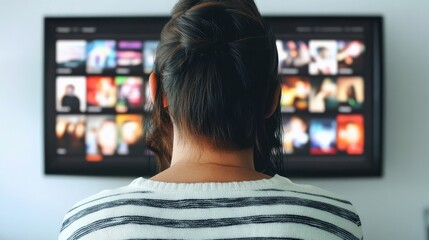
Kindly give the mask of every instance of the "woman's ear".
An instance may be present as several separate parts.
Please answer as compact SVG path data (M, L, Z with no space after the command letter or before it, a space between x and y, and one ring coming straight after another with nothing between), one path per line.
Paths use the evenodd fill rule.
M279 84L274 93L274 95L271 103L268 107L265 116L265 118L267 118L271 117L274 113L278 106L279 100L281 93L281 85Z
M157 96L156 95L158 87L158 80L157 76L153 73L151 73L149 77L149 81L150 95L152 102L154 103ZM165 94L162 94L162 96L163 104L164 108L168 107L168 103Z

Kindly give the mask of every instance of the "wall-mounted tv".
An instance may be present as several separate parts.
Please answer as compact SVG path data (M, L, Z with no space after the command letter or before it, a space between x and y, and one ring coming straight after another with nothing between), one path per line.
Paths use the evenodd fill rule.
M44 81L45 99L45 173L51 174L117 175L144 176L154 176L156 167L154 156L145 146L146 120L151 109L148 93L148 77L152 70L155 53L162 27L168 21L168 17L95 17L63 18L47 17L45 21L45 77ZM366 17L322 16L294 16L290 17L266 17L276 35L279 58L279 76L282 82L281 110L283 119L283 144L284 166L280 174L290 177L323 176L381 176L382 142L382 84L383 80L382 35L382 18L377 16Z

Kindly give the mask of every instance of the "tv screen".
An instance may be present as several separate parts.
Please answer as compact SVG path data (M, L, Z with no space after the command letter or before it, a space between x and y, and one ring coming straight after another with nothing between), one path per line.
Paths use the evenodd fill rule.
M156 174L156 165L153 154L145 146L146 121L151 110L151 104L149 99L148 78L152 70L160 33L168 18L163 17L55 18L45 18L45 172L49 174L69 174L150 176ZM279 77L282 83L282 95L280 101L283 126L283 168L279 174L290 176L375 176L381 174L382 70L382 17L327 17L297 16L293 17L265 17L276 35L279 58Z

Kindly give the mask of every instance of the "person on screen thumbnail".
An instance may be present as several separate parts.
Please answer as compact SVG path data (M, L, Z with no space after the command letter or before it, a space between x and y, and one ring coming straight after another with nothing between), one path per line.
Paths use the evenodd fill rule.
M88 77L87 83L88 87L87 92L87 100L89 106L95 106L103 108L114 108L117 101L117 91L113 77Z
M319 119L310 119L310 153L315 155L324 154L336 154L336 149L337 135L336 137L337 129L337 123L335 119L325 118Z
M356 91L355 87L352 85L350 85L347 90L347 102L350 106L355 108L359 104L357 100Z
M83 153L85 149L85 134L86 126L84 122L81 122L77 123L74 129L74 131L71 138L70 137L69 144L70 148L69 153L72 154L79 153Z
M61 100L61 106L64 107L68 108L69 112L80 112L80 104L81 104L79 99L75 94L75 88L73 85L69 84L70 85L67 85L65 89L65 93Z
M287 41L286 45L288 50L286 56L282 62L281 63L281 68L296 67L296 68L301 67L306 65L310 62L311 58L310 56L310 52L306 43L303 42Z
M109 107L113 106L116 102L116 93L115 88L112 84L110 80L111 79L103 78L99 83L99 90L96 94L96 100L99 105L100 106L105 107Z
M363 147L361 143L363 138L363 130L360 125L359 125L355 123L347 123L344 128L340 133L339 131L339 135L344 142L347 147L343 148L349 153L362 153L363 151Z
M76 239L327 239L363 240L361 222L352 204L336 194L313 186L296 184L279 174L285 168L282 147L282 118L280 107L281 80L278 76L278 59L274 33L259 12L254 0L179 0L161 33L159 46L156 51L154 71L149 78L153 106L146 134L148 147L155 153L158 173L150 178L139 177L127 186L100 193L78 203L65 216L59 240ZM134 128L134 124L127 127L129 132Z
M337 80L338 91L337 95L337 99L339 103L340 110L346 112L351 112L354 110L362 109L364 102L365 95L364 92L364 81L362 77L339 77Z
M115 154L117 146L117 129L115 121L111 120L106 120L101 123L101 124L97 132L96 138L99 152L100 153L105 156L110 156Z
M332 40L311 40L310 42L311 62L309 65L309 71L310 75L333 75L337 74L338 70L337 53L337 42Z
M135 121L132 121L128 120L124 122L123 122L121 126L120 127L120 143L118 149L118 153L122 155L134 155L143 153L142 148L143 144L142 133L142 129L141 124L140 124Z
M70 145L69 143L70 141L71 135L73 131L74 124L69 122L70 121L63 120L62 121L58 121L56 125L57 147L60 149L65 149L66 151L67 154L67 150Z
M280 102L282 107L282 112L285 106L285 112L291 112L287 108L292 107L294 112L294 110L308 110L309 101L308 101L311 90L311 86L309 80L305 78L297 77L284 77L282 87L282 93Z
M337 136L338 140L337 141L338 150L345 152L348 154L354 155L359 154L363 154L364 150L364 143L365 141L364 136L365 132L364 125L364 119L362 115L338 115L337 118L338 125Z
M70 155L75 154L83 154L85 151L85 134L86 124L82 121L76 122L65 119L63 119L57 122L56 132L58 144L58 148L65 150L64 154Z
M308 130L308 122L300 117L293 116L289 119L283 119L284 122L286 122L286 126L284 127L283 142L283 148L286 154L290 154L298 152L302 152L308 150L309 137Z
M117 82L122 81L118 86L118 100L116 108L118 112L125 112L129 110L143 109L143 99L142 86L143 82L141 78L133 77L126 77L124 82L122 77L117 77L116 80Z
M299 81L296 81L294 86L295 92L294 105L297 109L302 110L306 110L308 107L308 98L310 91L311 88L309 83L303 80Z
M110 156L115 155L117 147L118 139L118 132L116 123L114 117L108 116L103 116L97 117L93 116L88 119L88 130L86 133L86 152L87 156L93 156L97 157L106 156Z
M337 86L334 80L330 78L326 78L321 82L315 90L314 87L310 96L310 104L309 108L310 112L322 113L326 111L328 109L332 109L338 105L337 96Z
M318 55L315 58L315 65L317 66L317 70L318 74L322 74L326 75L328 74L332 74L335 72L331 69L330 64L331 66L330 60L329 49L325 47L318 47L317 50Z

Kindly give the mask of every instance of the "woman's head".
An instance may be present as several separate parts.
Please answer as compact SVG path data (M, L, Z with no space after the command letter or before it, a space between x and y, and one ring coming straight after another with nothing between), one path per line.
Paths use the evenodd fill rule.
M277 75L278 59L275 38L271 30L263 20L253 0L181 0L174 7L170 21L166 24L161 34L161 40L156 53L154 74L158 80L152 118L152 127L148 139L148 145L157 155L162 170L168 167L171 156L173 124L180 133L191 137L195 140L203 140L216 149L229 151L253 148L255 166L256 170L273 173L281 153L280 132L281 119L278 106L279 96L275 97L280 83ZM167 109L162 95L168 103Z

